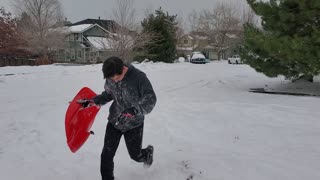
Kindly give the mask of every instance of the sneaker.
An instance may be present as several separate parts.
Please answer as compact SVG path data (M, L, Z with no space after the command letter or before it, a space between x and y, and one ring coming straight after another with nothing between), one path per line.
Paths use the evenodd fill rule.
M153 162L153 155L154 149L152 145L148 145L146 149L147 154L146 158L144 162L144 167L147 168L151 166Z

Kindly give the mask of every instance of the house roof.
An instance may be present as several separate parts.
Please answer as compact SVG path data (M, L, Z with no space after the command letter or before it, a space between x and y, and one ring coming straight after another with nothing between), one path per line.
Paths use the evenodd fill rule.
M68 29L70 32L76 33L80 33L88 29L93 26L95 25L92 24L83 24L79 25L69 26Z
M196 35L194 35L195 38L201 40L205 40L209 39L208 36Z
M194 39L190 34L186 34L181 37L183 38L187 38L193 40Z
M115 32L115 28L119 25L114 21L112 20L103 20L99 18L100 19L87 19L71 24L70 26L80 25L87 24L97 24L103 28L111 32Z
M60 27L48 29L51 31L55 31L63 33L81 33L90 28L97 25L93 24L83 24L83 25L67 26Z
M226 36L232 39L235 39L239 37L235 34L233 34L227 33Z
M193 50L193 47L178 47L180 46L176 47L177 49L178 50L191 51Z
M100 50L105 49L111 49L111 42L113 42L109 39L104 37L94 37L90 36L86 38L88 39L88 40L91 45L95 48Z
M66 26L64 27L65 31L67 31L73 33L82 33L87 30L91 28L96 26L97 27L98 27L104 31L109 33L111 33L99 25L97 24L82 24L80 25Z
M188 38L192 40L195 39L190 35L188 35Z

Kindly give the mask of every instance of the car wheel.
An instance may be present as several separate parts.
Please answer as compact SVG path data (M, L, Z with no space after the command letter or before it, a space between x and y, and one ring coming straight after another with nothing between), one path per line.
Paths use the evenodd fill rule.
M228 64L231 64L231 62L232 61L228 60Z

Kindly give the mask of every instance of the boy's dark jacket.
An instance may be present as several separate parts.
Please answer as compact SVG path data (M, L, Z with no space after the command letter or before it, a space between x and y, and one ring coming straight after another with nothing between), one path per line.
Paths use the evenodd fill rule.
M109 115L108 119L111 124L116 128L124 132L139 126L143 123L144 119L144 115L150 113L154 107L157 99L152 86L145 73L137 69L133 65L128 65L128 70L123 79L119 82L115 82L110 79L106 79L104 87L105 91L93 98L94 103L99 105L103 105L113 100L113 102L109 110ZM119 121L122 112L126 109L131 107L134 107L136 111L136 115L132 118L126 118L120 122Z

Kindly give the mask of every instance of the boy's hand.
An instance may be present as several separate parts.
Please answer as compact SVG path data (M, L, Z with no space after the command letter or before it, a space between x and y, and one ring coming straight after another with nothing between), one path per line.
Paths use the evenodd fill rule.
M94 101L90 99L91 100L85 99L81 99L76 102L80 104L81 104L83 108L87 108L86 107L94 105Z
M135 116L136 114L136 109L133 107L132 107L125 109L121 114L121 116L123 116L131 118Z
M136 109L133 107L129 107L131 108L128 108L123 111L118 119L118 122L117 120L116 125L120 125L119 124L123 125L127 124L130 120L132 118L136 115Z

